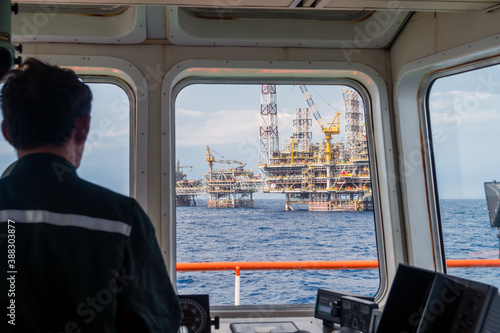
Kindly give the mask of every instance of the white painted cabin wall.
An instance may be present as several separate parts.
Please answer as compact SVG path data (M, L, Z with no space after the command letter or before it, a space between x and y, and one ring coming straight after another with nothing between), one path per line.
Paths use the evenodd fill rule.
M492 12L442 13L430 13L424 12L416 13L411 19L407 26L390 51L392 73L394 82L400 73L401 68L407 63L434 54L441 52L500 33L500 10L496 10Z

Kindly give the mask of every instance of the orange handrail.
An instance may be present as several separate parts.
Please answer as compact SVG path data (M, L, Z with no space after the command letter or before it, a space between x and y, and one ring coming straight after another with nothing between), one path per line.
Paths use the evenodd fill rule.
M458 268L491 267L500 267L500 259L451 259L447 260L447 266L453 268Z
M274 262L210 262L188 263L176 263L177 271L214 271L229 270L234 271L237 267L241 270L311 270L334 269L373 269L378 268L378 260L365 260L363 261L296 261ZM451 268L482 267L500 267L500 259L448 259L447 266Z
M274 262L209 262L187 263L177 263L176 267L178 272L195 271L235 271L235 305L240 305L240 270L298 270L345 269L373 269L378 268L378 260L365 260L363 261L296 261ZM458 268L473 267L500 267L500 259L451 259L446 261L448 267Z

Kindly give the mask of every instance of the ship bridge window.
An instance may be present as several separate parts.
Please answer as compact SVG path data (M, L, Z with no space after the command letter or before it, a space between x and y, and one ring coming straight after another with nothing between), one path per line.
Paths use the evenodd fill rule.
M498 128L500 117L500 66L497 65L440 78L433 82L428 101L435 175L437 183L438 212L442 229L447 268L449 274L493 285L500 287L500 267L482 267L488 259L499 259L499 246L498 231L491 227L485 194L484 183L500 179L500 156L497 152L500 135ZM459 258L467 268L456 268Z
M314 304L318 288L338 289L373 296L379 288L380 276L378 269L369 156L363 101L359 93L350 87L338 85L210 84L192 84L181 90L175 100L176 180L176 237L177 289L180 294L209 294L212 305L253 304ZM352 263L361 269L342 269Z
M88 83L93 95L90 130L85 147L81 165L78 169L78 175L84 179L128 196L130 192L130 176L129 172L130 158L130 101L126 92L116 84L108 83ZM16 152L1 134L0 136L0 176L17 158ZM0 111L0 122L4 119ZM86 81L92 82L92 78L86 78Z

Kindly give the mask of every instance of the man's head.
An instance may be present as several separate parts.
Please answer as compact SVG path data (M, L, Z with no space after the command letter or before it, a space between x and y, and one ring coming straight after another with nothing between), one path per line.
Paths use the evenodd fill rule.
M78 146L80 158L87 135L90 117L92 94L88 86L81 82L73 71L45 64L35 59L29 58L17 69L9 71L6 75L6 81L1 91L1 104L4 120L2 124L2 130L7 140L20 152L40 151L47 147L51 149L58 149L67 148L71 150Z

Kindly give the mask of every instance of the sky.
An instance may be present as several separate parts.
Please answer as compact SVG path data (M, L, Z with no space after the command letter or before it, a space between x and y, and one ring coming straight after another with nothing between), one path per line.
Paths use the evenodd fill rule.
M429 106L431 113L431 125L434 136L434 152L439 194L440 198L485 199L484 182L495 180L500 180L500 154L498 154L498 144L500 140L500 67L496 66L473 71L454 76L439 79L432 85Z
M496 143L500 141L498 126L500 118L500 67L496 66L449 77L438 79L431 88L429 102L431 126L433 132L435 160L440 198L484 198L483 182L500 179L500 154L496 153ZM257 175L261 94L261 85L218 85L197 84L188 86L179 92L176 101L176 155L188 179L201 179L208 168L205 148L209 146L216 159L236 160L245 163L245 168L253 170ZM91 129L82 164L78 171L81 177L124 194L129 194L129 101L124 91L115 85L98 83L90 85L94 95ZM293 133L293 122L296 108L309 107L298 85L277 85L278 123L281 149ZM332 121L337 111L341 111L341 133L333 141L345 140L345 109L340 86L307 85L325 125ZM15 152L1 136L0 141L0 167L2 171L16 159ZM311 130L313 134L312 142L320 142L323 138L319 124L313 118ZM224 169L226 164L216 165L217 169Z

